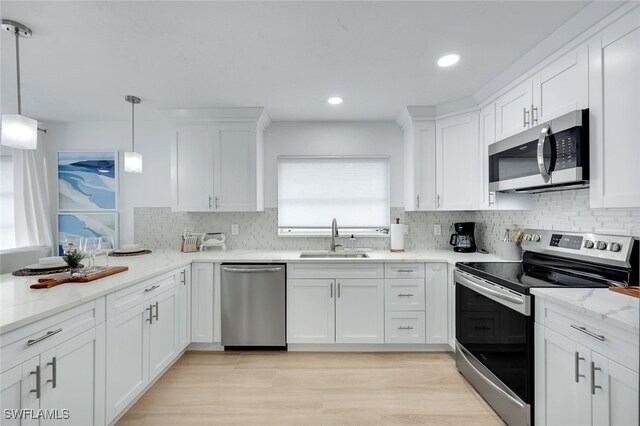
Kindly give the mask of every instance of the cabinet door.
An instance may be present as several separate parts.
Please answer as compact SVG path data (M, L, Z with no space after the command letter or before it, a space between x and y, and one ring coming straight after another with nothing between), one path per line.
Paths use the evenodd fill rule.
M336 343L384 343L384 285L382 279L337 279L336 284Z
M178 312L178 328L179 338L178 351L184 350L189 344L191 340L191 274L191 268L187 267L177 271L178 292L179 305Z
M35 392L37 384L36 369L39 365L39 357L34 357L28 361L4 372L0 376L0 404L2 419L2 425L38 425L38 419L20 419L20 410L38 410L40 406L40 401ZM8 419L6 410L11 410Z
M478 155L479 165L479 196L478 200L480 209L496 209L496 192L489 192L489 146L496 141L495 122L495 103L491 103L481 109L479 116L479 145L480 155Z
M593 378L595 387L592 388L593 414L593 425L604 426L617 426L636 425L640 424L639 413L639 383L640 377L637 373L593 351L591 359L593 366Z
M535 412L536 424L554 426L581 426L591 424L591 405L589 367L591 360L590 350L579 345L575 342L537 323L534 330L535 338Z
M447 280L447 295L448 317L448 342L451 348L451 349L455 351L455 333L456 327L455 314L456 310L455 299L455 285L454 273L455 267L448 265Z
M497 99L496 104L496 140L498 141L518 133L531 126L531 110L533 102L533 84L530 78L515 87Z
M150 317L149 304L142 304L118 315L107 322L106 406L107 423L111 421L139 395L149 382L149 338L148 333Z
M216 126L214 149L214 207L216 211L258 211L257 200L257 167L262 165L257 163L256 124L224 124Z
M447 343L448 335L448 323L447 298L448 284L447 280L448 272L448 265L445 263L426 263L426 281L425 285L426 299L426 343Z
M191 278L192 283L191 290L191 342L210 343L214 341L214 263L193 263L191 269L192 273Z
M404 142L404 151L405 167L404 171L405 187L405 211L416 211L435 210L436 200L436 170L435 147L435 122L418 122L405 127Z
M181 126L176 129L176 139L172 149L172 178L173 208L177 211L193 212L211 211L213 206L213 175L214 171L213 160L214 127L210 126L196 125L192 126Z
M589 55L590 135L590 203L592 208L627 208L640 207L640 168L637 163L640 156L640 145L637 141L640 130L640 70L640 9L636 9L603 32L601 36L591 42Z
M69 424L96 425L105 423L104 399L105 373L105 348L104 323L101 326L87 331L63 343L41 355L41 363L43 371L41 408L51 410L68 410ZM51 425L60 424L60 420L52 419L43 419L40 425Z
M174 360L177 355L178 341L178 288L175 287L170 290L160 294L149 302L152 308L153 319L149 327L149 380L152 381L156 377Z
M588 107L588 46L584 45L578 49L560 58L546 67L533 79L533 100L534 108L532 112L532 125L541 124L559 116L577 109L583 109Z
M437 210L473 210L477 208L478 198L478 157L479 153L478 144L478 113L474 112L441 120L436 123L436 158L437 180Z
M334 279L289 279L287 283L287 343L335 343L335 302L336 292Z

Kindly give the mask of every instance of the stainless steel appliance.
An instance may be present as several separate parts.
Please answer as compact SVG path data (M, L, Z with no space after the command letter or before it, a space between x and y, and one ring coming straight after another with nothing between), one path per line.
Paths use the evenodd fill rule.
M285 274L286 266L282 264L252 264L248 265L232 264L222 264L221 296L222 346L247 347L253 346L268 347L286 347L285 332Z
M533 193L587 187L589 183L589 137L588 110L577 110L495 143L489 146L489 191L528 193Z
M454 246L454 251L459 252L468 253L478 251L475 242L475 222L465 222L463 223L455 223L454 226L456 233L451 235L450 240L450 245Z
M533 328L535 299L529 294L531 288L595 287L626 286L638 280L639 244L637 238L541 230L526 230L522 245L525 252L522 262L487 262L457 263L455 272L456 348L456 366L460 371L504 420L511 425L534 425L533 413L534 349Z

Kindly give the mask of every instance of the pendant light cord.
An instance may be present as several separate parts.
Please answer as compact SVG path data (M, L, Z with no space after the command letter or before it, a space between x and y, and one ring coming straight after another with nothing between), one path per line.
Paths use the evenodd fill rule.
M135 103L133 102L131 102L132 108L132 151L135 152L135 139L134 135L135 123L135 118L134 113Z
M20 36L19 35L19 28L16 26L15 31L16 59L17 81L17 93L18 111L19 116L22 114L21 107L21 90L20 67L19 43Z

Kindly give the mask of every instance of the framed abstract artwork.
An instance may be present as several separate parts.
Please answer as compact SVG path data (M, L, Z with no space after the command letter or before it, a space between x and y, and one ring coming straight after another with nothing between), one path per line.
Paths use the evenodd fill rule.
M65 240L92 237L110 236L114 238L116 246L118 246L118 214L105 212L91 213L84 213L71 212L67 213L58 213L58 244L59 254L62 255L62 245Z
M117 210L118 188L117 151L60 151L58 155L58 210L63 211L88 211L111 210Z

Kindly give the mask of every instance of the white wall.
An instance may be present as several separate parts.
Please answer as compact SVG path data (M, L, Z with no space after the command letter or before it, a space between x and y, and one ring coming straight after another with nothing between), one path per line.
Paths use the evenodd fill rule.
M392 207L403 206L403 134L401 128L394 122L274 122L267 128L265 138L265 208L277 208L277 155L367 155L390 156L390 184L391 196L390 203Z
M277 155L390 155L391 183L391 206L402 206L403 162L403 131L393 122L277 122L271 124L265 133L265 208L277 207ZM143 154L143 174L119 173L119 203L120 243L131 243L134 239L134 207L167 207L171 205L170 184L170 144L173 133L172 128L165 117L155 112L146 111L142 114L136 114L136 151ZM131 122L96 122L50 123L46 126L48 131L45 141L50 194L52 229L57 232L57 173L56 152L67 150L118 150L120 154L119 166L122 170L122 152L130 150L131 136Z

